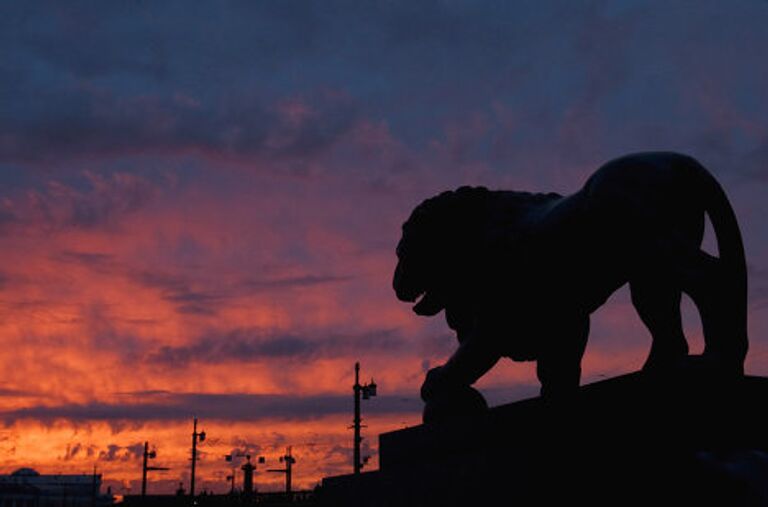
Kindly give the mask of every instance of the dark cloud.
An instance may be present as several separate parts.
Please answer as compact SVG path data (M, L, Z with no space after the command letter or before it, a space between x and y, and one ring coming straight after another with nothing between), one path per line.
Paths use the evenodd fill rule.
M294 46L283 31L274 31L275 24L266 23L267 30L256 29L253 24L268 21L247 7L211 5L198 9L184 9L186 19L181 19L173 6L117 8L91 5L39 5L31 6L2 5L0 20L4 58L0 64L0 79L4 84L4 100L0 108L0 157L6 163L61 165L70 161L154 154L166 155L193 154L222 159L233 157L306 159L328 148L355 123L357 114L352 103L341 94L308 89L277 100L260 93L260 84L271 77L257 61L250 66L242 59L260 55L270 60ZM276 45L260 39L277 35L282 38ZM229 23L240 25L243 30L221 29ZM211 25L211 16L223 18Z
M246 421L275 420L298 421L352 412L350 395L274 395L234 393L179 393L146 391L132 394L130 403L93 402L84 404L44 405L0 411L0 418L7 424L26 419L39 420L47 425L63 419L74 422L103 421L116 424L158 421L183 420L195 415L205 420ZM407 393L381 394L365 407L368 414L418 414L423 405L415 389ZM483 393L492 405L507 403L511 400L537 396L538 385L517 385L503 388L483 389ZM139 443L123 448L115 446L98 453L110 459L131 459L130 456L138 456L142 450ZM231 442L234 454L238 452L255 455L264 450L259 445L234 436Z
M122 391L114 393L120 395L140 397L153 396L171 394L171 392L167 390L142 390L138 391Z
M349 354L376 351L395 354L407 345L407 340L394 329L385 329L368 331L355 335L335 334L311 337L286 334L271 335L260 329L250 329L235 329L225 333L203 336L195 340L191 344L179 346L163 346L147 355L146 361L177 367L193 363L249 362L247 361L278 359L300 359L305 360L323 357L336 357Z
M149 271L128 274L130 278L141 285L158 290L162 298L175 306L177 312L181 314L192 314L206 316L215 316L219 307L232 294L224 290L217 291L204 288L192 287L196 284L193 278L167 272Z
M68 444L63 459L66 461L74 458L78 455L81 448L83 444L77 443L73 445Z
M242 284L246 287L258 291L287 288L299 288L344 282L351 280L354 277L348 276L318 275L305 275L301 276L266 279L255 279L247 280Z
M255 464L259 456L265 451L265 447L260 444L253 442L238 436L236 436L231 439L231 443L233 446L227 454L232 457L233 466L237 466L242 463L246 462L249 456Z
M0 387L0 398L7 397L22 397L39 396L39 393L35 393L34 391L19 389Z
M130 363L140 360L144 353L144 344L140 337L121 329L126 321L116 314L116 309L114 305L97 302L88 302L79 306L78 317L85 331L84 336L89 347L95 350L108 351L126 363Z
M67 228L76 228L89 229L114 227L118 225L121 218L144 207L154 200L160 194L160 187L139 175L127 172L115 172L102 174L85 170L69 181L48 179L36 188L29 188L23 193L17 193L6 197L0 206L5 206L13 211L5 214L10 217L5 223L6 229L11 225L23 228L24 232L49 232ZM81 255L77 260L77 254L64 254L62 260L81 261L88 260ZM107 260L103 258L99 262Z
M97 265L101 266L109 264L114 261L114 256L110 254L91 252L69 251L62 251L57 257L58 260L65 262L69 262L91 266Z
M74 422L96 421L141 423L146 421L185 420L193 414L208 420L245 421L274 420L297 421L337 414L345 414L351 411L350 397L346 395L332 395L298 396L284 395L175 393L146 396L144 402L135 404L94 402L79 404L36 406L0 411L0 418L7 424L26 419L38 420L49 425L62 419ZM365 409L372 414L411 413L420 411L422 405L415 392L407 395L381 395ZM126 456L130 449L122 453L116 448L112 455Z
M30 123L28 116L22 122L4 122L0 128L0 155L7 162L55 165L75 159L108 158L155 154L176 156L190 154L218 161L247 159L254 161L260 159L300 163L321 154L330 147L356 123L357 114L352 102L339 96L321 94L310 98L289 98L278 104L263 104L243 96L237 104L223 105L219 103L200 105L195 99L181 99L178 95L147 97L121 97L91 89L63 90L51 99L53 105L64 104L68 110L61 111L58 107L42 112L40 118ZM58 90L49 91L49 95L56 95Z
M68 444L64 455L59 458L65 461L69 461L80 457L81 459L86 458L92 458L96 453L98 449L96 445L85 445L80 442L77 442ZM102 450L99 454L105 454ZM108 447L107 454L109 451Z
M348 276L318 275L306 275L290 277L255 279L249 278L242 282L228 284L221 281L207 281L203 278L159 271L140 271L127 275L134 281L144 286L158 290L162 298L174 305L178 313L208 316L215 316L222 305L228 304L232 298L255 292L272 291L282 289L298 289L340 283L353 279Z
M537 172L519 165L535 158L539 171L551 171L568 164L592 165L623 152L656 147L696 151L709 158L730 151L736 156L764 144L757 132L745 132L750 125L761 125L764 112L760 96L768 81L758 48L767 42L759 21L765 13L765 5L745 3L724 9L720 3L706 0L693 10L681 5L659 7L630 1L578 3L563 0L529 7L501 1L482 2L357 3L346 0L333 0L320 4L199 2L193 10L176 2L127 6L37 2L3 4L0 29L7 55L0 64L5 99L0 107L0 151L6 161L55 163L84 157L117 158L132 154L197 155L219 163L231 158L262 169L264 160L285 161L268 166L305 170L328 152L349 143L347 136L367 121L380 122L411 147L445 146L455 165L487 164L505 172ZM451 125L470 125L483 116L487 125L482 135L457 136ZM375 167L375 162L358 157L347 163Z
M64 250L53 256L55 260L63 263L79 265L91 270L102 273L113 271L116 265L115 255L98 252L91 252Z
M140 441L134 444L126 446L122 446L115 444L109 444L106 449L98 451L98 461L114 462L117 461L125 462L138 460L143 457L144 446Z

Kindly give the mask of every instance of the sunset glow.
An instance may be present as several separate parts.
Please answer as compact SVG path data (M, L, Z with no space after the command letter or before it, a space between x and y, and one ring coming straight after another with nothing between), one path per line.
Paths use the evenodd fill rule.
M296 458L294 485L310 490L325 476L352 472L352 366L361 361L363 380L376 379L380 396L363 403L364 453L377 468L377 434L421 423L419 388L426 370L446 360L457 343L441 316L421 319L395 297L390 284L401 225L416 204L440 191L467 184L518 190L572 192L603 162L627 152L664 148L692 154L713 171L728 192L742 225L750 271L750 350L747 373L768 375L768 236L762 221L768 213L768 74L764 63L766 2L702 2L694 13L659 2L574 3L563 0L542 6L510 7L518 2L460 3L250 2L230 3L104 3L13 2L0 5L0 305L0 474L30 466L44 473L90 473L95 466L116 495L139 491L144 440L157 449L156 464L172 470L150 473L150 492L169 493L188 482L193 415L210 437L201 445L198 490L229 491L226 476L245 459L224 462L226 453L266 457L254 481L262 492L282 489L282 475L267 472L290 445ZM651 343L622 288L593 318L583 383L639 369ZM538 394L534 364L503 361L478 384L493 405ZM694 352L701 349L701 327L691 302L685 301L686 325Z

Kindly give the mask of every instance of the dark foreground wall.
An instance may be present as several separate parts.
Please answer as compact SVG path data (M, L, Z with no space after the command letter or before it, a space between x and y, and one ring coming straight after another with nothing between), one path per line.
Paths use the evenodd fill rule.
M586 503L596 505L768 505L768 378L748 377L728 385L691 372L673 379L660 379L636 373L584 386L573 402L558 404L535 398L497 407L481 417L415 427L380 435L380 470L355 476L328 477L323 482L321 501L330 506L487 505L562 505Z
M193 499L186 495L147 495L143 497L139 495L126 495L120 506L125 507L235 507L261 505L274 507L291 506L314 505L314 491L303 490L305 491L294 491L290 493L274 492L258 493L247 495L238 493L218 495L212 494L198 495Z

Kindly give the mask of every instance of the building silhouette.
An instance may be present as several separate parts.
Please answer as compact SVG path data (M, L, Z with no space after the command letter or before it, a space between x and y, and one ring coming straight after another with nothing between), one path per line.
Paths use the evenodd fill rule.
M110 505L114 502L111 495L101 494L101 474L66 474L44 475L31 468L21 468L7 475L0 475L0 507L100 507Z

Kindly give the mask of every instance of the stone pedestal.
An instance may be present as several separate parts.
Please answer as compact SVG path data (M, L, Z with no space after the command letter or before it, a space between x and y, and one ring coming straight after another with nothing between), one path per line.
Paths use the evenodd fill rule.
M566 504L623 505L679 504L684 505L768 505L768 378L748 377L727 384L693 372L673 378L661 378L635 373L584 386L574 399L563 402L547 402L539 397L496 407L481 416L418 426L380 435L380 471L354 475L324 478L322 498L327 505L391 506L422 505L558 505Z

